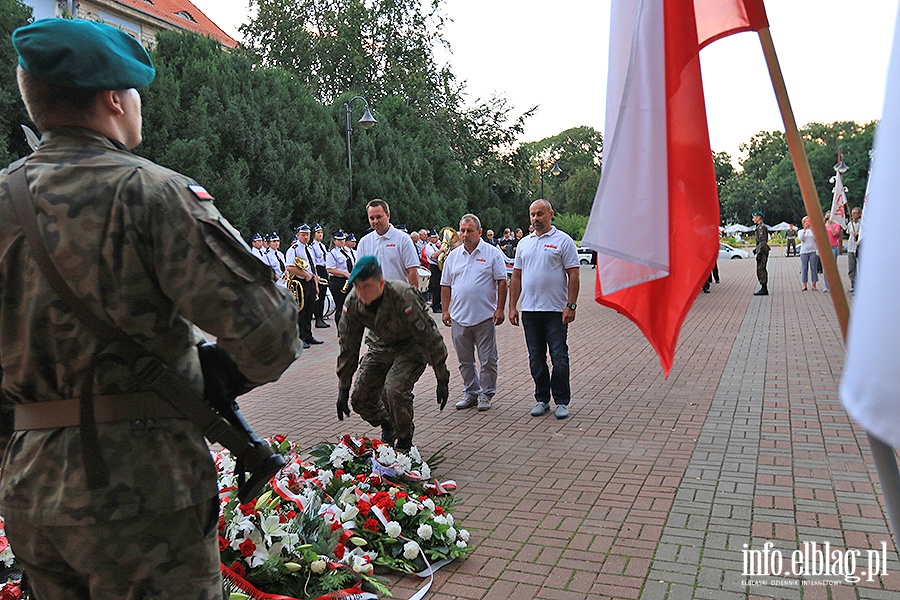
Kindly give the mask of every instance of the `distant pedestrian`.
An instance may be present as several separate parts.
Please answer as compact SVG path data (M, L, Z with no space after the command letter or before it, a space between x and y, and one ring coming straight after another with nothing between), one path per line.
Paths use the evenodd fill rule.
M519 243L510 284L509 320L512 325L519 326L519 313L518 304L521 299L521 315L529 356L530 371L535 384L536 404L530 414L535 417L548 414L551 395L556 404L555 417L562 420L569 416L569 405L571 397L569 360L567 342L567 327L575 318L580 282L580 265L575 244L571 237L550 224L555 213L547 200L538 200L529 205L530 218L535 231ZM549 370L546 359L548 348L553 369Z
M861 208L856 207L851 210L851 217L847 224L846 230L848 235L848 240L847 244L848 252L848 275L850 282L850 291L853 292L855 288L856 277L857 273L857 252L859 244L859 237L862 213Z
M768 284L767 262L769 254L768 235L768 229L764 222L763 214L757 211L752 213L752 218L753 222L756 226L755 231L755 238L756 246L753 253L756 255L757 271L757 276L760 286L758 290L753 293L757 296L768 295L767 282Z
M818 272L818 265L819 259L813 232L810 225L810 220L808 216L804 216L801 222L803 227L798 233L798 238L800 241L800 249L799 253L801 261L801 291L807 291L808 280L811 280L811 289L817 292Z
M786 256L791 256L797 254L796 244L797 236L797 231L791 223L785 233L786 245Z

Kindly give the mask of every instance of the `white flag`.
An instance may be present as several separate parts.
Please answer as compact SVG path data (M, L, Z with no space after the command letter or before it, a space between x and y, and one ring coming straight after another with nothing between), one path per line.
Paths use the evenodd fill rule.
M846 229L847 217L847 202L846 189L843 184L840 171L836 171L835 175L832 179L835 184L833 192L833 199L830 212L830 220L834 223L840 225L842 229Z
M898 341L900 337L900 312L897 308L900 295L900 279L891 275L896 267L896 221L900 208L900 171L897 167L900 162L900 36L900 13L898 15L886 89L883 117L876 134L874 155L879 159L873 162L869 183L869 196L865 210L866 217L865 236L859 247L859 271L850 321L845 372L841 387L841 398L849 415L871 434L892 447L900 447L900 363L897 358Z

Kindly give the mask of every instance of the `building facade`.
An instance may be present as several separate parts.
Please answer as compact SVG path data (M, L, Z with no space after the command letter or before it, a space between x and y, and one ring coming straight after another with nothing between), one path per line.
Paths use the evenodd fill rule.
M187 30L210 37L220 42L225 47L232 48L237 46L237 42L221 29L188 0L22 0L32 8L35 19L58 17L70 17L103 22L117 27L133 36L146 47L153 47L158 31L180 29Z

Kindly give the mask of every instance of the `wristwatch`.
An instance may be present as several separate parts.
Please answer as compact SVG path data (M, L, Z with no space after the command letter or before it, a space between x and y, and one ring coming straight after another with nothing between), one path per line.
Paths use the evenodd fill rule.
M574 311L577 307L577 304L575 303L568 303L567 302L566 307Z

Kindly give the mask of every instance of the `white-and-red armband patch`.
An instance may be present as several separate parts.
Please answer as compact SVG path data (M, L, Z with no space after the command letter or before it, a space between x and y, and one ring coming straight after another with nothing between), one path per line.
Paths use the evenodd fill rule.
M202 186L198 184L189 184L187 187L199 200L204 201L213 201L214 199L212 195Z

